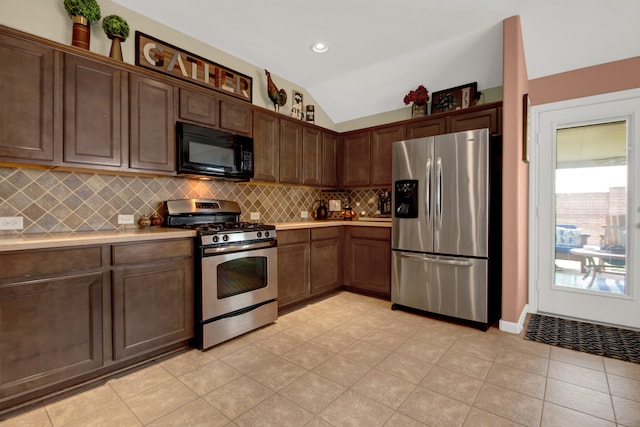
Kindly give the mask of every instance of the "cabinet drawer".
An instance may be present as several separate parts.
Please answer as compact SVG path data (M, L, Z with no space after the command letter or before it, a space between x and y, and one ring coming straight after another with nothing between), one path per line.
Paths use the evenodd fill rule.
M192 239L178 239L176 240L168 240L145 243L137 243L117 245L113 245L113 265L129 264L153 261L165 259L171 259L189 257L193 256L193 250L194 244Z
M321 240L337 238L340 236L340 227L326 227L322 228L317 228L311 229L311 240Z
M96 269L102 267L102 258L103 248L100 246L92 247L80 247L65 249L33 250L16 252L9 252L0 254L0 281L11 278L15 279L26 278L37 278L38 276L53 275L92 269Z
M309 241L309 229L300 229L298 230L292 230L280 231L277 233L277 237L278 245L283 245L297 243L301 243Z
M359 238L381 240L390 240L390 229L386 228L370 227L349 227L348 230L349 236L355 238Z

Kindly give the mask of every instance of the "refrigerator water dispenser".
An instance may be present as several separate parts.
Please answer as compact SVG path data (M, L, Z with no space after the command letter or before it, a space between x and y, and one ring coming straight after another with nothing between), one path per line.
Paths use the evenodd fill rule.
M395 204L395 218L418 218L418 180L400 180L395 182L395 192L394 196Z

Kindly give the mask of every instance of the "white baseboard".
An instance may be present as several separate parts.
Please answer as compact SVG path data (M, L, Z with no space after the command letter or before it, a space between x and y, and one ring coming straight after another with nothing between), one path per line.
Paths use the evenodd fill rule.
M500 319L499 324L499 330L515 334L520 334L524 327L524 323L526 316L528 312L528 304L526 304L523 309L517 323L509 322Z

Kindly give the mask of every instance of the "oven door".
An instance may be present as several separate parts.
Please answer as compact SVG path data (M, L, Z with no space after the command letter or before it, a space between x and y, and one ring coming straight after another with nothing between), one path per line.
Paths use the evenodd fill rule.
M225 315L269 301L277 299L277 254L276 241L266 242L270 247L261 247L228 253L222 252L218 248L204 249L202 261L202 321Z

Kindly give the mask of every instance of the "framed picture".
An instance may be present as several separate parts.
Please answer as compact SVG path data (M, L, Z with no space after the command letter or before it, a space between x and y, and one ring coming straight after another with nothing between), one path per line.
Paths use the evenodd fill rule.
M291 117L293 117L301 120L303 117L303 94L295 90L292 90L292 98Z
M523 94L523 134L522 159L524 163L529 163L530 127L530 99L528 94Z
M467 108L473 105L477 90L477 82L473 82L468 84L432 93L432 114L443 112L453 111Z

